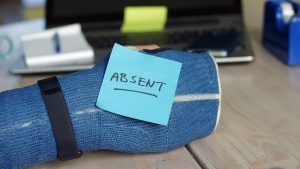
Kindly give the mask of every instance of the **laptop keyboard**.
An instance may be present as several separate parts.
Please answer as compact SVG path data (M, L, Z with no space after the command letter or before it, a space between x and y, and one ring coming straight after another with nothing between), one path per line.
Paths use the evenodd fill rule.
M177 31L165 33L140 33L128 34L124 34L109 36L105 35L91 36L87 36L87 40L90 45L95 48L110 48L115 42L124 45L135 45L156 44L160 45L165 44L171 45L182 44L188 44L195 38L200 36L201 35L206 34L210 34L217 35L215 36L226 33L225 34L231 31L237 31L233 29L216 29L212 30L208 30L198 31L194 30L190 31Z

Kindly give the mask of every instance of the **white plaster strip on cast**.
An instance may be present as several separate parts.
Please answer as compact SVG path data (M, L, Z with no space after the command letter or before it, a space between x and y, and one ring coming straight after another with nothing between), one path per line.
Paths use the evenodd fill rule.
M191 95L179 95L175 96L174 101L175 102L184 102L189 101L206 100L213 100L221 98L219 94L193 94ZM96 108L91 108L85 109L78 111L77 111L73 114L80 115L88 113L94 113L103 111L102 109L95 107Z
M28 127L34 123L32 122L25 122L25 123L13 125L14 126L9 126L5 128L1 129L0 128L0 133L3 132L16 129L20 129Z
M193 94L189 95L178 95L174 97L174 102L183 102L192 101L207 100L213 100L220 99L220 94Z
M89 108L87 109L81 110L74 113L74 114L79 115L89 113L102 112L103 110L99 108Z
M210 56L214 63L216 70L218 80L219 94L220 92L219 106L218 111L217 118L214 130L215 131L219 123L220 118L221 114L221 102L222 92L220 78L219 74L218 65L214 57L210 55Z
M217 115L216 123L214 128L214 132L219 122L221 110L220 111L221 107L220 105L221 103L221 94L193 94L191 95L178 95L174 97L174 102L184 102L193 101L210 100L217 100L219 101L219 105Z

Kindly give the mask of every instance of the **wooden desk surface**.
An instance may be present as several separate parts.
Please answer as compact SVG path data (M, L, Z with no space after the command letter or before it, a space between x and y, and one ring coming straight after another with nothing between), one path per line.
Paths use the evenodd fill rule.
M300 67L288 67L280 62L261 46L260 37L262 2L255 2L248 0L243 5L250 7L246 9L246 22L249 29L252 45L255 53L256 59L253 63L247 64L221 65L219 69L221 78L222 92L222 111L220 123L215 133L205 138L193 142L186 146L166 153L156 154L130 154L104 151L85 153L83 157L76 160L64 162L55 161L35 166L30 169L101 169L147 168L145 169L164 168L198 168L220 168L229 169L252 168L281 169L300 169ZM39 79L47 77L45 76L13 76L8 73L9 66L13 63L16 58L14 57L8 60L0 60L0 91L28 85L35 83ZM1 28L0 33L13 29L20 30L22 26L17 24L12 27ZM250 8L256 6L260 14ZM15 55L19 55L20 51L15 51ZM31 22L32 26L37 22ZM257 22L256 16L260 17Z

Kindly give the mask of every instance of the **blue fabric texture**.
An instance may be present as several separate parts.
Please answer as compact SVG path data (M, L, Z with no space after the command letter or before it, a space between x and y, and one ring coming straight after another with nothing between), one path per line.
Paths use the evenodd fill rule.
M108 58L89 70L77 72L60 77L59 79L70 114L78 145L80 150L86 151L97 150L110 150L133 153L148 152L162 152L183 146L194 140L208 135L214 131L217 121L220 100L211 98L204 99L200 96L211 94L220 94L217 69L216 65L210 55L206 53L198 54L172 50L162 50L152 55L181 62L182 67L175 97L182 97L173 103L168 125L166 126L141 121L121 116L99 109L95 105L107 64ZM52 131L47 112L38 85L33 85L0 93L0 169L14 169L25 168L34 164L40 163L56 159L57 155L55 140Z

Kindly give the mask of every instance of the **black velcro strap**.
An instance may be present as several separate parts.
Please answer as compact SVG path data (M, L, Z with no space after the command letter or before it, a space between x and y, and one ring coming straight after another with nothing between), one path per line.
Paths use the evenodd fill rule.
M56 143L57 150L58 154L58 158L63 161L77 158L81 157L82 153L83 152L79 151L74 133L72 124L65 100L58 80L55 76L50 78L38 81L38 84L40 88L48 113L52 128Z

